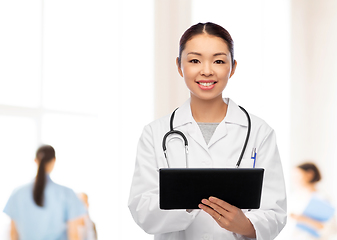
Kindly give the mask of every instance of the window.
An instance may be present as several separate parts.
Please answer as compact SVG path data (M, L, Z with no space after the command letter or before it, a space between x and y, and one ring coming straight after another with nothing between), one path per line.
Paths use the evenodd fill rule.
M55 182L73 188L76 192L85 191L89 196L91 217L96 224L100 238L111 239L112 235L122 231L119 224L121 215L129 215L127 208L115 209L120 205L125 206L133 172L136 147L143 126L152 120L153 114L153 1L114 1L94 0L84 1L76 0L16 1L0 1L0 63L1 67L0 76L0 187L1 191L0 206L2 210L14 188L31 181L37 172L34 163L35 151L40 144L49 144L55 147L57 162L51 176ZM8 218L1 211L0 216L0 239L8 239Z

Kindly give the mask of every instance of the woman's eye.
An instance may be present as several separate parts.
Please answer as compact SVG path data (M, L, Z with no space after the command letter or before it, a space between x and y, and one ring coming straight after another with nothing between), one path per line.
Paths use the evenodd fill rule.
M197 59L193 59L189 61L192 63L197 63L201 62Z
M215 63L218 64L223 64L226 63L222 60L216 60Z

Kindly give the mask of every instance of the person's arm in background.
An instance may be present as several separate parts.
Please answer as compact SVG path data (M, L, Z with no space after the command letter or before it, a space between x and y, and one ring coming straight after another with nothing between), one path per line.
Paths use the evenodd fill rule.
M82 237L79 230L82 225L83 228L84 219L83 221L84 216L88 213L82 201L80 200L72 189L68 189L67 198L67 205L66 203L67 209L66 215L67 223L67 230L68 240L81 240Z
M70 219L67 223L68 227L67 235L69 240L81 240L79 232L79 226L81 225L81 221L83 221L83 217L71 220Z
M95 236L95 240L97 240L97 232L95 223L93 223L93 228Z
M13 240L19 240L18 233L16 228L15 223L12 219L11 221L10 234L10 239Z
M312 227L317 230L320 230L324 228L324 226L321 222L305 216L303 215L291 214L290 216L298 222L301 223L303 223Z
M67 199L66 206L66 216L67 230L68 240L81 240L82 237L79 230L81 226L83 227L84 220L83 220L85 215L87 214L87 210L84 205L83 203L78 197L72 189L68 188L67 187L66 201Z

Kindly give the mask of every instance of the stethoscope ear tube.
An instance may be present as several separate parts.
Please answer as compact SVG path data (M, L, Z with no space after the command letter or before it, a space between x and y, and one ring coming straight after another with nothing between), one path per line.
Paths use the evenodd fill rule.
M173 131L173 122L175 114L175 112L176 112L178 108L176 108L171 115L170 120L170 131Z
M177 130L173 130L173 122L175 113L178 108L176 108L171 115L170 120L170 131L166 133L164 137L163 136L162 146L164 153L166 159L167 159L167 155L166 140L169 135L173 134L177 134L181 136L183 138L185 146L186 152L188 148L188 141L186 137L182 132Z
M239 167L244 154L245 150L247 146L250 134L251 128L251 121L250 117L248 113L243 107L239 106L242 111L246 114L248 123L248 128L246 137L244 145L242 150L238 161L236 165L236 169L237 168Z

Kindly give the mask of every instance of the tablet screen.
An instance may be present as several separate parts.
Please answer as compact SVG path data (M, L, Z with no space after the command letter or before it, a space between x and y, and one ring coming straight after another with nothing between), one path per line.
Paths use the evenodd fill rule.
M260 206L264 169L258 168L164 168L159 170L159 195L160 209L166 210L175 209L199 209L198 205L200 204L202 199L206 199L212 196L223 200L241 209L258 209Z

